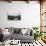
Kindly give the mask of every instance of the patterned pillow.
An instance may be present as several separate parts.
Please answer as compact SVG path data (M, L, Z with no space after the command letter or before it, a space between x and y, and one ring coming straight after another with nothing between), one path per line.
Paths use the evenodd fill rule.
M14 28L14 33L20 33L21 29L19 28Z
M13 35L14 31L14 27L9 27L8 32L12 33Z

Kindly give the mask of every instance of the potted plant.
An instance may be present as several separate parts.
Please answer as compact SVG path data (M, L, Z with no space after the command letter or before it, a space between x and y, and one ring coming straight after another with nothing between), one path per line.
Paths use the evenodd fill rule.
M38 32L37 31L38 30L38 27L32 27L33 31L34 31L34 40L36 40L37 37L38 37ZM37 32L37 33L36 32Z

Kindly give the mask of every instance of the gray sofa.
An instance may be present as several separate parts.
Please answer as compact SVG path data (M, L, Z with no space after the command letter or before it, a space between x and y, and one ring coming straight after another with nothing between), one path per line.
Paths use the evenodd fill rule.
M31 36L27 34L27 33L23 35L21 32L21 28L9 28L9 32L12 33L8 36L4 36L4 40L10 39L11 40L15 39L16 40L20 40L21 43L28 43L33 42L34 38L31 34ZM32 33L31 31L30 33Z

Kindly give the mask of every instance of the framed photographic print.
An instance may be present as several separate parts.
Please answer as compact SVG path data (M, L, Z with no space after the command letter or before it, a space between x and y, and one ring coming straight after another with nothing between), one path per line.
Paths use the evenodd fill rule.
M21 20L21 15L8 15L8 20Z

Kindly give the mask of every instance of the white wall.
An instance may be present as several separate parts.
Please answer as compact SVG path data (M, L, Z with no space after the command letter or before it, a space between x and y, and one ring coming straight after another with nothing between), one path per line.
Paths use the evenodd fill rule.
M33 26L40 26L40 4L39 3L35 1L34 2L32 1L28 3L30 4L25 3L27 2L23 2L17 1L19 2L15 1L14 3L14 1L11 3L5 2L1 2L0 0L0 27L12 27L10 26L15 27L23 27L21 28L26 27L30 27L31 28ZM16 13L17 15L17 12L21 14L21 20L19 21L10 21L7 19L7 15L10 14L15 14Z

